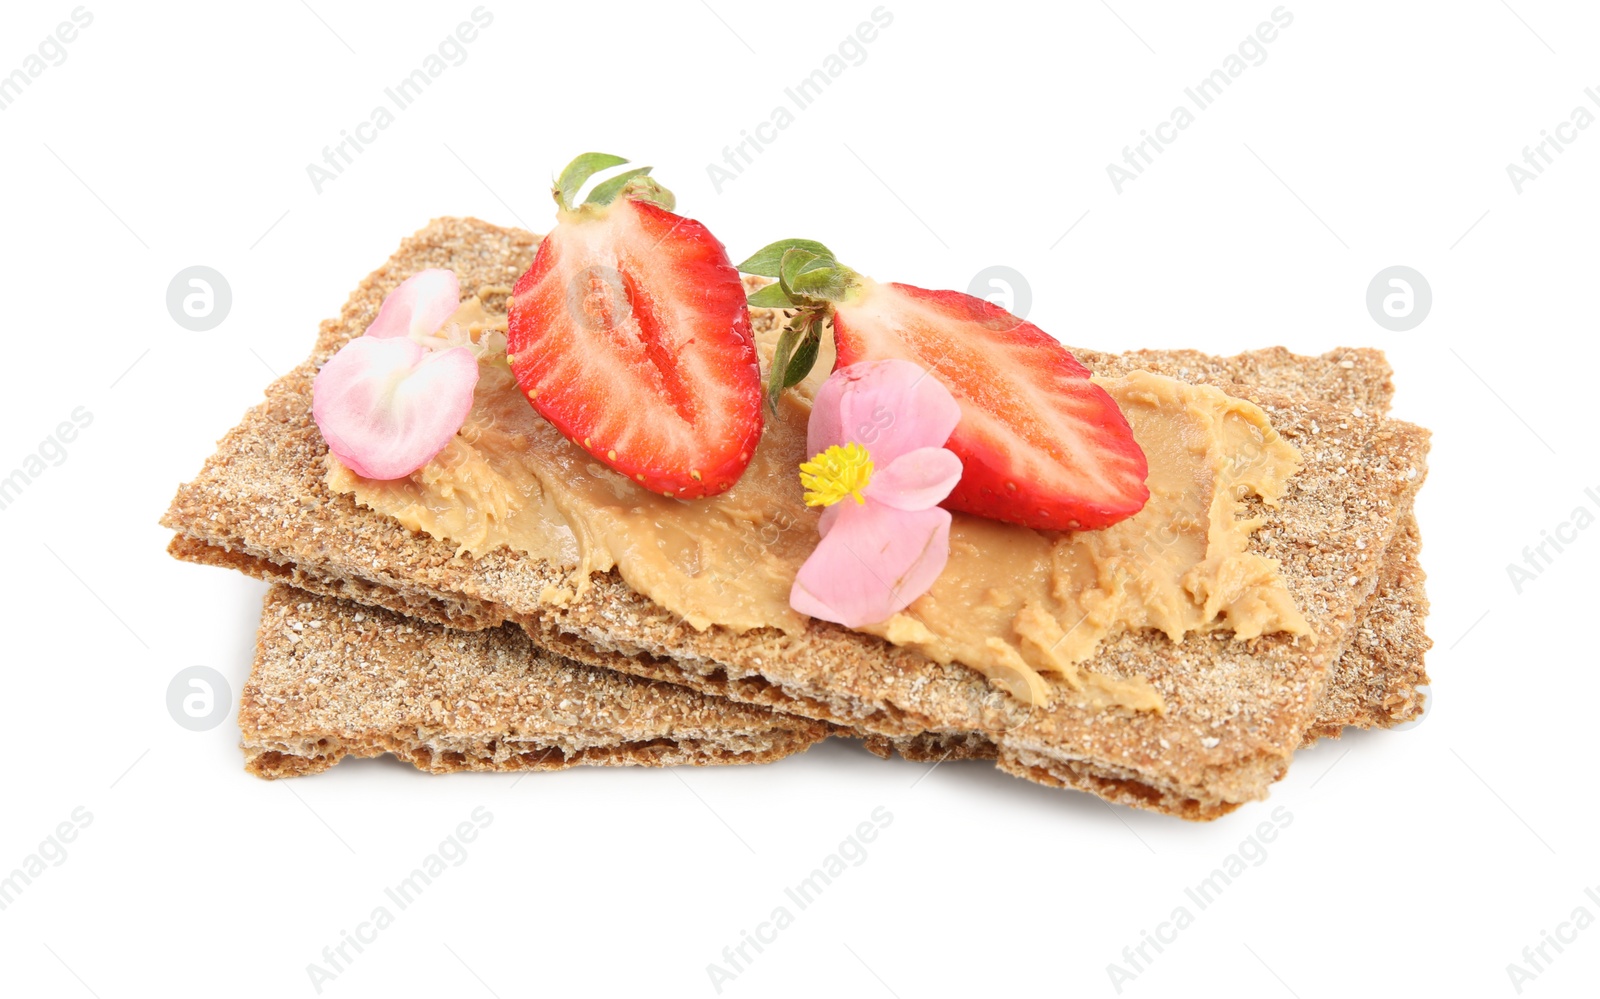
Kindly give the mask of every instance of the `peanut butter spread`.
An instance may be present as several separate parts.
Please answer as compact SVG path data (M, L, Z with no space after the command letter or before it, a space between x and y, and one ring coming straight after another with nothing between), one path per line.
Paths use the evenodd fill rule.
M1100 382L1119 403L1149 461L1150 502L1140 513L1105 530L1073 533L1042 532L958 513L952 523L950 560L931 590L889 620L863 629L943 663L964 663L1023 701L1040 705L1062 696L1093 707L1164 711L1160 694L1142 678L1122 679L1079 669L1105 637L1151 627L1180 642L1188 633L1230 630L1238 640L1272 632L1309 633L1273 561L1245 549L1260 520L1243 515L1250 496L1274 505L1301 459L1255 405L1217 390L1143 372ZM810 399L834 364L827 342L810 377L783 396L741 481L718 498L677 501L643 490L558 433L522 396L502 355L483 359L473 407L459 434L430 463L404 480L364 480L329 457L328 485L407 525L477 555L504 546L571 569L566 586L548 588L542 598L559 606L582 594L592 573L616 569L627 584L702 630L717 625L739 632L766 626L798 633L808 620L788 606L795 573L816 544L819 509L805 506L797 470L805 454ZM476 334L505 326L473 297L451 319ZM770 358L779 328L756 333L764 358Z

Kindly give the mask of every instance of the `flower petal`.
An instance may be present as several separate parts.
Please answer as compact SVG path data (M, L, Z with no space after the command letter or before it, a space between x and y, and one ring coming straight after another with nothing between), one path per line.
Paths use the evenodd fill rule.
M868 448L877 467L883 468L903 454L923 447L940 447L947 441L960 419L960 408L949 391L920 365L900 359L859 362L834 372L817 392L808 428L808 452L815 455L831 445L855 442Z
M828 506L824 509L818 521L818 529L819 537L824 537L828 534L837 518L847 507L845 501ZM853 498L849 502L849 506L855 506Z
M406 338L379 338L362 336L350 341L322 367L313 384L313 415L332 453L355 473L371 479L393 479L405 477L432 459L460 429L472 405L479 363L466 347L432 352Z
M849 381L840 373L849 369L841 369L829 375L816 392L807 426L807 457L814 456L825 451L828 447L848 443L842 431L843 425L840 412L840 400Z
M430 335L439 330L460 305L459 283L454 271L442 269L427 269L410 276L385 298L374 321L367 329L365 335L378 338L404 337L414 333L423 336Z
M790 604L798 612L853 628L884 621L930 589L948 560L951 514L939 508L916 511L898 510L869 500L865 505L839 503L829 509L838 511L829 531L799 570L791 591Z
M918 511L937 505L951 492L960 479L963 469L960 459L951 451L941 447L924 447L902 454L887 466L876 469L864 493L869 502L875 501L903 511Z

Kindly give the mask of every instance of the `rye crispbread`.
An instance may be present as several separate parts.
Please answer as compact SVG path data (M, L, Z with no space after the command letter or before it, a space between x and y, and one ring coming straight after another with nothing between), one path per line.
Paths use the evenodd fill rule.
M504 551L470 559L328 493L322 482L322 442L309 416L309 383L318 365L369 323L384 295L409 273L430 265L455 269L466 292L510 284L532 256L535 237L469 220L439 220L405 243L395 258L364 282L338 320L326 323L313 358L269 389L268 400L227 437L198 480L181 490L165 522L187 538L174 545L179 555L222 550L238 566L277 564L280 574L360 599L471 628L513 619L543 644L576 658L902 739L927 734L957 742L972 734L996 743L1003 767L1192 818L1212 818L1263 794L1311 725L1329 673L1375 587L1384 555L1425 471L1426 431L1342 405L1259 395L1274 424L1307 458L1280 508L1267 511L1253 546L1282 563L1290 589L1320 638L1315 646L1276 634L1245 644L1201 636L1177 646L1158 635L1127 635L1108 641L1087 668L1112 675L1144 675L1167 699L1166 716L1104 714L1067 704L1031 712L961 666L941 666L863 635L816 623L806 634L695 632L612 577L599 578L586 598L568 608L545 607L537 597L560 571ZM1177 373L1184 363L1159 364L1146 355L1139 366Z
M321 772L346 757L393 755L434 774L465 770L557 770L579 765L699 765L767 762L804 750L831 732L823 723L709 697L682 687L573 663L537 647L514 625L465 633L411 620L396 614L276 585L265 599L254 664L243 689L238 717L247 770L265 778Z

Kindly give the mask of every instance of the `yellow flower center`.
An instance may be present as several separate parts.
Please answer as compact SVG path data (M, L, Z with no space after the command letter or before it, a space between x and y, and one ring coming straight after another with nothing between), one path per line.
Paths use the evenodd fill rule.
M808 506L830 506L852 495L858 504L864 504L865 500L862 492L869 484L874 468L867 449L859 444L853 442L843 446L833 445L800 466L800 480L807 491L803 498Z

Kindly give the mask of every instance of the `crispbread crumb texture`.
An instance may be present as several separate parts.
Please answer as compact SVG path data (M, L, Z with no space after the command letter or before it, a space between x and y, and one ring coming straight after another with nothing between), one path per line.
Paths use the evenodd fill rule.
M717 700L686 689L574 663L536 647L519 629L509 627L471 632L452 631L385 611L275 585L266 597L253 669L244 687L239 716L247 770L268 778L321 771L346 756L394 755L425 771L559 769L581 764L657 766L765 762L802 750L830 733L826 724Z
M1335 665L1317 722L1307 731L1302 743L1308 745L1320 738L1338 737L1345 727L1393 727L1421 716L1426 696L1421 689L1431 683L1425 667L1426 654L1433 644L1424 627L1429 606L1424 587L1425 574L1418 560L1422 543L1415 517L1406 517L1391 547L1391 552L1378 587L1367 610L1353 630L1344 654Z

